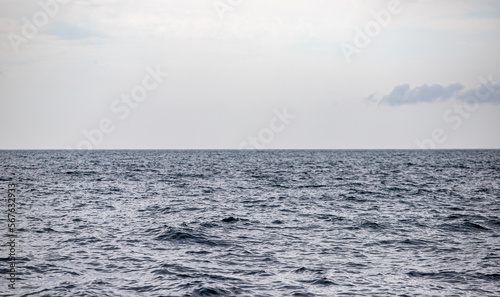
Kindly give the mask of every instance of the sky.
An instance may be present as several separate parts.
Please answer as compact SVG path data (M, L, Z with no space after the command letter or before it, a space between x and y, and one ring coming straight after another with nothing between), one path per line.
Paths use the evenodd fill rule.
M500 148L500 1L494 0L372 0L147 0L75 0L0 0L0 149L365 149Z

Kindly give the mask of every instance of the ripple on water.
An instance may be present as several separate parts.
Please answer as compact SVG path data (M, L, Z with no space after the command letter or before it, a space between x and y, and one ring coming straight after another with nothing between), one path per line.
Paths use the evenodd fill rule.
M20 253L19 296L321 296L422 296L447 294L451 296L500 296L499 206L500 202L500 151L451 151L94 151L87 152L53 151L0 151L1 182L16 182L22 194L18 208L20 213L18 234ZM0 273L5 276L9 259L0 254Z

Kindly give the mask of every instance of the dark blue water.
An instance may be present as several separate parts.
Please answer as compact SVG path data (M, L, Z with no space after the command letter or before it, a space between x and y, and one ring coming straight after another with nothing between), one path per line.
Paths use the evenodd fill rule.
M17 200L18 224L18 277L15 290L7 290L7 248L3 243L0 258L0 292L5 296L91 296L500 296L500 151L479 151L92 151L0 151L2 201L5 201L7 184L14 181L21 193ZM2 215L1 237L6 241L6 215ZM7 206L3 202L0 213L5 214Z

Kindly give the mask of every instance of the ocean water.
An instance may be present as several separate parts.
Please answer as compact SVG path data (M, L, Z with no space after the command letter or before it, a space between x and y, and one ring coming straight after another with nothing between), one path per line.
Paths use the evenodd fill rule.
M17 279L15 289L8 289L8 247L3 243L0 250L0 294L6 296L500 296L500 150L454 151L394 151L0 151L0 187L2 195L0 234L3 242L7 241L7 184L15 183L19 192L16 202L17 239L16 254Z

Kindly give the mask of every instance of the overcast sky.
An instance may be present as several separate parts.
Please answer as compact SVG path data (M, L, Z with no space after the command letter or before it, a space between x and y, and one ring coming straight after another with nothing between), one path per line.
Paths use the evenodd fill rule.
M92 0L62 1L0 0L0 149L55 149L78 148L107 149L180 149L295 148L299 149L444 148L500 148L500 0L415 0L411 1L323 0Z

